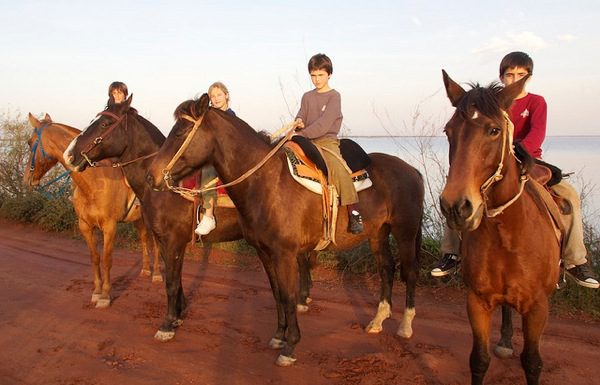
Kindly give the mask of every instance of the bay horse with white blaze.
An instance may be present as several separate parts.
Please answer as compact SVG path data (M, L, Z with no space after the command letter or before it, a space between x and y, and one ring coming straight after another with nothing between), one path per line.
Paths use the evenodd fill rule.
M134 204L135 195L126 182L122 171L110 168L99 168L80 173L71 173L74 186L72 201L78 220L78 226L90 251L92 268L94 277L94 289L91 300L99 308L110 306L111 297L110 293L111 287L110 272L112 264L112 251L118 222L133 222L140 235L143 259L141 276L151 276L149 250L154 248L154 271L152 275L153 282L162 281L158 252L142 218L139 206ZM30 113L29 122L34 129L28 141L30 152L23 183L31 187L38 186L43 176L59 162L68 169L62 155L71 141L80 134L80 130L63 124L53 122L48 113L41 122ZM97 227L103 233L103 247L102 254L98 253L94 231Z
M74 169L87 172L99 170L93 167L87 171L90 165L105 160L112 160L114 166L119 166L141 202L142 213L158 243L160 253L165 265L165 286L167 298L167 311L164 320L155 335L156 340L165 341L174 338L176 328L183 323L183 314L186 304L181 278L185 249L187 245L192 239L192 232L195 226L194 203L171 191L155 191L149 188L145 176L152 157L164 142L165 137L152 123L140 116L134 108L130 108L131 96L123 103L110 105L106 110L101 112L89 127L71 142L69 150L65 152L65 160ZM236 240L243 236L238 222L236 209L217 207L218 227L202 239L207 242L220 242Z
M509 306L515 309L522 315L524 344L521 360L528 385L538 384L543 363L539 351L539 343L548 315L548 299L555 288L558 277L561 247L552 217L544 202L546 193L528 174L534 162L531 158L517 160L513 150L512 125L506 112L524 87L527 77L504 88L495 83L486 88L475 85L467 92L443 71L443 78L448 97L456 110L444 128L448 139L450 167L445 186L440 197L440 205L450 227L462 232L463 278L468 290L467 309L473 335L473 345L470 357L471 384L482 384L490 362L489 345L491 315L498 305ZM503 310L503 337L507 326Z
M285 367L294 363L293 352L301 337L296 314L296 301L298 269L297 257L313 249L323 234L321 197L296 183L289 172L285 154L280 149L259 169L240 183L226 188L238 209L245 239L255 247L266 270L277 306L277 328L269 346L282 349L276 363ZM374 186L359 193L361 210L365 226L364 234L354 235L346 232L348 217L345 210L340 210L336 236L338 250L351 248L368 239L378 267L382 282L379 307L376 315L366 330L374 332L381 331L383 320L391 316L391 295L395 266L389 243L390 233L394 235L398 245L402 278L406 283L406 308L398 333L404 337L412 336L411 324L415 313L414 298L418 270L424 190L422 177L417 170L396 157L373 152L368 170ZM177 120L166 141L155 158L149 172L149 178L155 188L166 188L163 171L177 153L182 154L169 171L173 181L179 180L208 162L213 164L224 183L232 181L260 162L272 149L252 128L239 118L230 116L208 106L208 98L205 93L199 100L188 100L179 105L175 113ZM184 140L188 148L180 150Z

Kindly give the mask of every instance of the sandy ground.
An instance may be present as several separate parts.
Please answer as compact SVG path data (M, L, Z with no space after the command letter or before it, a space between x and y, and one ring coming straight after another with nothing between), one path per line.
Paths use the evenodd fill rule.
M279 368L273 364L279 352L268 349L267 343L275 329L276 317L273 298L265 275L253 257L240 257L221 251L207 251L202 259L185 261L183 282L189 305L185 320L173 341L162 343L152 338L163 318L166 307L164 286L138 276L141 265L138 253L119 249L115 250L113 269L113 303L109 309L96 309L90 303L92 285L88 254L84 242L66 236L43 232L23 225L0 221L0 384L61 384L101 385L108 384L211 384L220 385L309 384L468 384L470 378L468 364L471 336L465 309L464 293L458 290L421 288L417 293L417 312L412 340L404 340L395 335L403 305L403 285L395 287L394 300L398 305L392 318L384 323L384 331L378 335L367 335L363 330L376 309L378 280L374 277L351 276L320 268L315 271L314 302L309 312L300 316L302 339L296 350L297 364L289 368ZM542 385L599 383L600 343L600 322L550 317L542 343L543 369ZM493 357L486 384L525 384L518 357L502 360ZM519 326L514 343L519 352L522 346Z

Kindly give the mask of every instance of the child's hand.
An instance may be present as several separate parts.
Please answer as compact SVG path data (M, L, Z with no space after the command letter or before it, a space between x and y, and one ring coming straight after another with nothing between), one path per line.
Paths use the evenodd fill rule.
M294 126L295 131L298 131L304 128L305 126L303 120L299 118L297 118L294 122Z

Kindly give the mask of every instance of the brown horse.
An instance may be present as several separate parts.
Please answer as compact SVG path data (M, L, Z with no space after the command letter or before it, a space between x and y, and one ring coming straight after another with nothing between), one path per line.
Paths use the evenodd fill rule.
M146 226L142 220L139 205L134 204L135 196L131 188L127 185L121 170L109 168L100 168L80 173L71 173L74 186L72 201L78 220L78 225L90 251L94 280L94 289L91 300L100 308L109 306L111 301L110 292L111 288L110 273L112 262L112 251L118 222L133 222L137 229L141 238L143 260L141 276L151 275L149 252L151 243ZM63 157L63 153L71 141L81 132L77 129L63 124L53 122L47 113L41 122L30 113L29 122L34 129L28 142L30 149L28 164L24 176L24 183L30 186L38 186L42 177L58 162L66 166ZM152 281L157 282L162 281L158 252L155 253ZM94 231L97 227L103 233L103 249L102 256L98 253Z
M119 163L129 183L142 203L142 213L158 243L160 254L165 264L165 285L167 297L167 310L164 321L155 335L156 339L163 341L171 340L175 335L175 329L182 324L186 303L181 282L181 277L185 248L192 239L192 232L195 225L194 203L171 191L164 192L153 191L144 180L152 156L165 140L165 136L150 122L137 114L136 110L130 107L131 97L126 103L111 105L79 136L73 140L65 154L66 161L80 171L87 169L84 173L96 171L96 168L87 170L91 162L100 162L106 158ZM220 242L236 240L243 237L237 218L237 210L218 207L216 211L218 225L216 229L201 239L206 242ZM81 148L97 142L86 154L88 161L81 162ZM115 117L123 117L115 122L106 123Z
M536 188L535 181L529 180L527 172L532 163L532 159L516 160L512 144L512 125L506 112L523 88L527 78L503 88L495 83L486 88L476 85L467 92L443 72L443 77L448 97L456 110L444 128L449 142L450 170L440 198L441 209L450 227L463 232L461 251L463 258L463 279L468 289L467 308L473 335L473 346L470 358L472 384L482 384L490 361L489 352L490 321L493 310L499 305L510 305L522 315L524 344L521 361L529 385L538 384L542 366L539 343L548 315L548 298L555 288L559 271L560 243L556 235L553 221L542 199L545 192ZM503 335L504 331L506 312L503 310Z
M293 350L301 338L296 316L297 270L297 256L312 250L317 244L322 235L321 197L309 191L294 181L289 173L284 152L280 150L256 172L240 183L227 188L239 211L240 219L246 240L255 247L266 270L277 306L277 329L270 343L273 348L283 348L277 362L280 366L294 363ZM372 163L368 170L374 186L359 193L365 228L364 234L353 235L345 231L348 221L346 210L340 212L336 236L338 249L348 249L368 238L380 272L382 283L378 312L367 328L375 332L381 331L381 322L391 315L391 292L395 268L395 262L390 250L390 232L395 236L400 252L401 276L406 283L406 309L398 334L409 338L412 334L411 322L414 316L414 297L418 268L417 256L420 248L422 209L424 190L422 178L418 171L400 159L384 154L370 154ZM189 145L171 170L173 180L178 180L206 163L212 163L223 181L230 182L261 161L272 150L251 127L241 120L208 107L208 98L206 94L199 99L183 102L175 112L177 121L150 168L149 177L156 188L164 188L163 170L186 139Z

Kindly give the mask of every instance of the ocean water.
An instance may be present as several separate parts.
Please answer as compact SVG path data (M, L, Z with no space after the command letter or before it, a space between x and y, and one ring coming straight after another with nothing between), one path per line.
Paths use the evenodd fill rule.
M600 150L600 136L556 136L547 137L542 148L544 160L559 167L565 172L573 172L570 181L582 195L583 203L584 220L597 228L600 227ZM440 185L448 166L448 144L445 137L352 137L368 152L381 152L397 156L401 158L418 169L425 175L432 179L432 186Z

